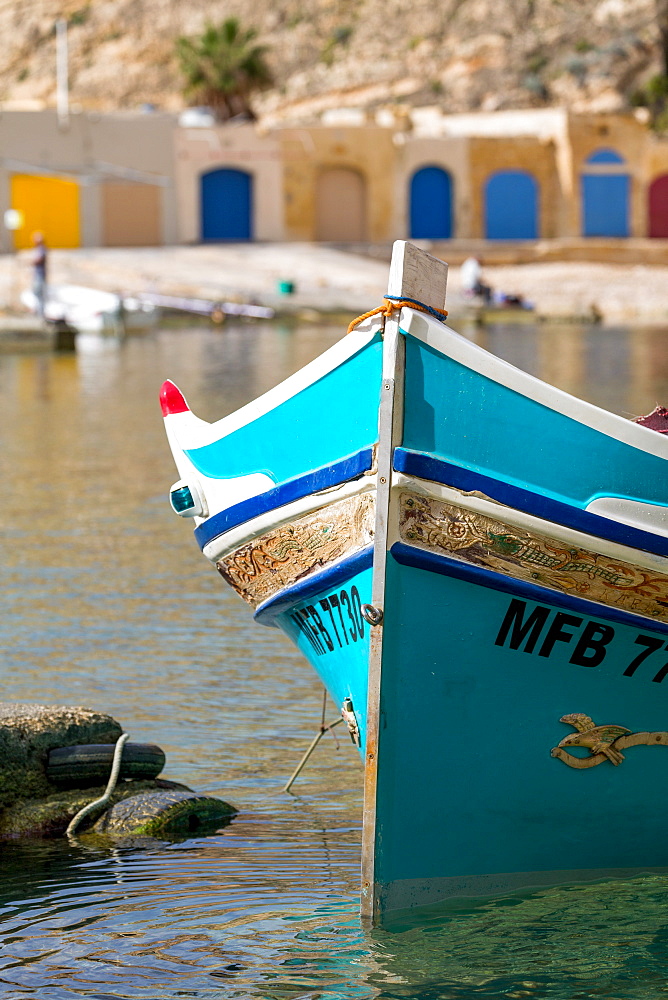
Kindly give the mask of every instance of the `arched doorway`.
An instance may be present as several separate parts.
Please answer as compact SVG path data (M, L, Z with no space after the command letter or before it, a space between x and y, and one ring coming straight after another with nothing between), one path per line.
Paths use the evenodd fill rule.
M627 237L629 232L630 177L626 171L625 160L613 149L599 149L589 156L583 167L581 178L583 235L591 237Z
M411 178L410 187L410 237L420 239L449 239L452 235L452 181L449 173L437 166L426 166L416 171Z
M532 240L538 238L538 184L532 175L525 171L514 170L497 172L487 179L484 192L484 215L485 235L486 239L513 240Z
M201 228L202 240L252 240L253 179L251 175L243 171L229 168L221 168L203 174L201 178Z
M338 167L323 169L318 176L316 184L316 205L315 240L337 242L359 242L367 240L366 213L366 185L364 177L360 172L347 168Z
M656 178L650 185L648 205L649 211L649 217L648 236L656 238L668 238L668 173Z

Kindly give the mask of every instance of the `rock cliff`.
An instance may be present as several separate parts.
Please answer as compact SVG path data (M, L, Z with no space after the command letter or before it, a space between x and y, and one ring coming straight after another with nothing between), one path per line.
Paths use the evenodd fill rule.
M184 107L173 41L179 34L198 34L207 19L216 22L233 15L258 29L260 41L268 46L276 86L256 99L256 112L268 122L311 120L327 108L354 107L373 113L384 106L439 105L446 113L566 104L576 110L613 110L626 106L633 92L661 68L658 0L411 0L256 0L252 6L237 0L91 0L32 0L0 6L0 25L5 42L0 53L0 98L7 107L43 106L55 101L55 20L68 18L71 102L89 110L130 109L147 103L169 111Z

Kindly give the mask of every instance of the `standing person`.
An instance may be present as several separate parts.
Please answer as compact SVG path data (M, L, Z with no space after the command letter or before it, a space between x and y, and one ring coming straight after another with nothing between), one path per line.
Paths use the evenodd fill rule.
M482 281L482 262L477 258L472 256L466 259L461 266L461 281L463 293L467 297L481 296L486 304L489 304L492 294L492 288Z
M47 249L42 232L34 232L32 238L34 246L31 260L33 272L33 278L32 289L37 301L37 310L39 315L44 319L44 314L46 298L47 264Z

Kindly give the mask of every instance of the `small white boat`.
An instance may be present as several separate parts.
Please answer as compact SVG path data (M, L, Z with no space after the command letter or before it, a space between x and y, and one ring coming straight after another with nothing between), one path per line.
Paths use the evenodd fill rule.
M63 285L49 285L44 311L44 317L48 324L65 324L78 333L98 334L120 338L129 330L139 330L153 326L159 313L154 304L132 297L76 285ZM38 302L33 290L26 290L21 295L22 304L33 313L38 313Z

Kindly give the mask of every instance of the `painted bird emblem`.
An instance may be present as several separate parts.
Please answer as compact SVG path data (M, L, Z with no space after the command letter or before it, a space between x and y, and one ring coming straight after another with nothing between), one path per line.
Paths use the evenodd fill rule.
M612 745L616 739L632 731L628 729L617 725L610 725L596 726L591 718L581 713L565 715L559 721L573 726L577 731L561 740L558 745L561 748L579 746L586 748L593 754L603 753L616 767L624 760L623 754Z

